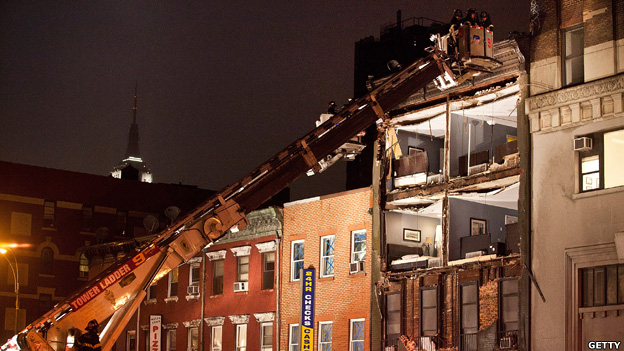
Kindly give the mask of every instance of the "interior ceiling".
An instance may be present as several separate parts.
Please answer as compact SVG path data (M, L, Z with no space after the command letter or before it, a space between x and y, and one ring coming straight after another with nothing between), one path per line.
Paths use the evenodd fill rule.
M518 209L519 187L519 182L512 184L512 185L485 193L466 193L449 195L450 198L454 198L497 207L501 207L516 210ZM442 200L438 200L432 204L420 210L421 211L397 210L396 212L415 214L428 217L440 218L442 213Z
M452 114L485 122L489 124L499 124L516 128L517 112L517 104L520 94L518 83L495 91L485 92L467 99L450 101L450 109ZM408 131L440 138L444 137L445 133L446 115L446 102L439 105L405 114L392 119L392 123L396 125L396 129Z

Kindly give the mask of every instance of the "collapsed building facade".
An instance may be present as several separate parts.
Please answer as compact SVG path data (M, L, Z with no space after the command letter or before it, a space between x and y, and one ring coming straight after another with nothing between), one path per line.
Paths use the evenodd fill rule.
M521 219L526 209L519 206L519 194L526 189L522 181L521 149L525 147L526 131L522 101L525 73L525 60L515 40L505 40L494 45L494 58L500 65L489 72L484 72L448 90L440 91L432 84L403 102L398 108L388 112L377 141L377 161L374 170L373 183L380 219L375 232L378 236L374 250L379 256L380 273L374 287L378 305L381 342L386 350L416 349L437 350L518 349L523 329L520 292L524 284L520 234L525 225Z

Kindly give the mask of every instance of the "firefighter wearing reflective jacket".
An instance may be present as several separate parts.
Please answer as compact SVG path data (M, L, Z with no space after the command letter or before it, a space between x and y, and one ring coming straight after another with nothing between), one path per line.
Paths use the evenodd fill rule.
M101 347L98 332L98 327L99 325L95 319L90 321L85 329L88 332L83 334L78 338L78 351L101 351Z

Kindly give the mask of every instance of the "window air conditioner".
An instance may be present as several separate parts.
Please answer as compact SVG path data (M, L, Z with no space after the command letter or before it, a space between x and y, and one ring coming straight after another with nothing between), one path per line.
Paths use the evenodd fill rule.
M364 272L365 266L365 261L363 260L359 261L351 262L350 265L350 273L353 273Z
M197 285L191 285L187 287L187 295L199 295L199 286Z
M592 149L592 138L588 137L579 137L574 139L574 151L587 151Z
M499 345L500 349L511 349L513 345L513 342L512 337L508 336L506 337L501 337L499 341Z
M243 281L241 282L235 282L234 285L234 292L243 292L248 291L248 282Z

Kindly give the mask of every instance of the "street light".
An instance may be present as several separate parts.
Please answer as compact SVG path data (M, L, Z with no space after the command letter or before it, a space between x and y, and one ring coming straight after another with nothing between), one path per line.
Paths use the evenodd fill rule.
M19 300L19 284L18 265L16 257L14 251L10 248L4 249L6 248L0 248L0 252L5 258L9 264L13 273L16 298L15 305L15 314L14 329L16 335L18 331L18 322ZM14 258L15 264L15 268L6 255L6 254L10 250Z

